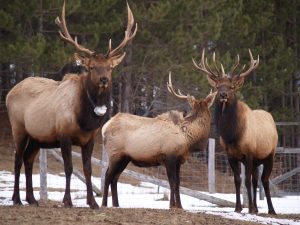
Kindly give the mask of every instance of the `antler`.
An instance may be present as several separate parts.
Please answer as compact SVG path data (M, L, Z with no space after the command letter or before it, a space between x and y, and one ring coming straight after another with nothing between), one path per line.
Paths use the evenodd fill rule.
M219 68L218 70L215 60L215 53L213 56L214 65L217 71L217 74L214 72L212 70L209 66L207 60L207 58L205 58L205 49L203 49L202 54L201 63L200 61L199 65L196 63L194 59L192 59L193 62L196 68L208 75L211 79L216 80L218 79ZM222 71L224 72L223 66L221 64Z
M167 82L167 85L168 91L176 97L182 99L186 99L189 97L187 96L182 94L180 90L178 88L178 95L174 90L172 85L171 76L171 72L169 72L169 82Z
M251 52L249 48L248 50L250 55L251 63L250 61L250 66L248 70L244 72L239 74L238 76L240 77L244 77L251 73L254 69L256 69L259 63L259 54L256 60L254 60Z
M65 0L64 1L62 9L61 17L61 21L59 17L58 16L55 20L55 23L59 26L60 30L59 33L62 39L74 45L78 50L88 54L91 55L93 55L95 52L88 49L78 44L76 35L74 40L69 33L66 25L65 16Z
M120 54L119 51L123 49L130 40L136 35L137 29L137 23L135 24L135 28L133 32L132 33L132 29L134 25L134 18L131 10L127 1L128 20L126 31L125 30L125 35L123 40L115 49L111 50L111 40L110 38L109 45L109 49L107 55L110 58L116 56Z

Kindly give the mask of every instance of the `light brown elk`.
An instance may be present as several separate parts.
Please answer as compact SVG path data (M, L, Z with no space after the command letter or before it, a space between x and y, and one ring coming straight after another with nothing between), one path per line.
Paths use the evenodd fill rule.
M240 199L240 187L241 183L239 161L245 165L245 185L247 189L248 197L249 213L258 213L256 198L256 194L258 179L258 171L257 167L262 163L264 167L261 179L266 195L268 206L268 210L269 214L275 214L270 195L269 184L269 179L272 169L274 156L278 140L278 136L275 124L271 114L263 110L252 110L243 102L237 99L236 92L242 87L244 80L259 64L259 56L255 61L249 49L249 52L251 60L249 69L244 71L245 65L238 74L234 72L239 67L239 56L237 56L237 62L230 74L225 74L222 64L220 69L217 65L215 59L215 53L213 56L214 70L208 64L207 59L205 59L205 51L203 50L201 61L199 65L194 62L195 66L202 72L207 75L207 78L210 85L217 89L217 94L215 102L215 115L217 130L220 137L220 144L225 150L227 154L229 162L234 174L234 179L236 190L236 203L235 212L242 212L242 207ZM251 178L253 187L253 200L251 192Z
M102 133L105 149L108 153L109 165L106 171L102 206L107 206L108 189L111 185L112 199L113 206L118 207L117 182L119 177L130 161L136 166L145 167L164 165L166 169L171 191L170 196L170 208L182 208L179 192L180 178L179 176L181 164L185 162L190 150L194 149L195 145L205 148L207 144L210 129L211 117L209 109L214 100L215 93L211 93L204 100L196 100L193 96L178 94L174 92L171 80L171 75L169 75L168 91L178 98L187 100L191 108L191 112L185 116L177 111L170 111L153 118L149 118L123 113L118 114L111 119L103 126Z
M86 181L87 191L87 204L92 208L99 208L93 195L91 181L91 156L94 144L94 138L97 132L102 126L107 119L108 110L110 103L109 99L111 88L111 75L112 69L121 62L125 55L122 51L125 46L136 34L137 26L133 31L134 21L132 13L128 5L128 21L127 28L124 39L119 46L112 50L110 43L109 52L105 55L90 50L77 43L77 38L73 39L67 29L65 18L65 2L63 3L61 18L55 20L60 29L60 36L66 41L75 46L77 50L87 55L84 57L76 56L81 63L85 68L79 76L72 74L68 75L60 82L49 79L37 77L29 77L18 84L11 90L7 96L6 102L14 140L16 148L15 155L15 179L14 190L12 199L14 205L21 205L19 190L19 183L20 171L23 161L25 166L26 186L26 201L30 204L38 204L33 194L32 181L32 170L34 159L40 148L46 148L61 147L62 156L64 161L64 168L66 176L66 186L63 201L65 207L72 207L72 203L70 193L70 180L73 169L71 154L71 146L76 145L81 147L83 168Z

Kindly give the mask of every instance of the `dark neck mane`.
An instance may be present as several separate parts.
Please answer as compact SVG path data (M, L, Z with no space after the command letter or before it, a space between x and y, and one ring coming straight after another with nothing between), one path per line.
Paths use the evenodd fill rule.
M215 119L218 133L227 144L236 144L240 138L243 132L243 128L244 124L243 118L241 116L242 113L240 112L241 108L238 106L240 106L240 102L235 98L231 103L227 103L227 104L223 112L222 111L222 105L219 101L215 107Z
M110 91L109 89L99 95L98 94L98 90L89 85L87 85L85 78L83 81L83 86L81 94L80 106L80 110L78 118L78 121L81 129L88 132L99 128L107 121L109 113L110 105ZM94 113L94 107L90 100L89 99L87 92L89 92L90 97L94 103L98 106L106 105L107 109L107 112L103 115L105 116L99 116Z

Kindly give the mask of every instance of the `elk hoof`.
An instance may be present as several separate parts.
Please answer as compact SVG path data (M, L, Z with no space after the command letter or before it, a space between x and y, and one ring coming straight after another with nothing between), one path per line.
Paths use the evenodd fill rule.
M65 209L66 208L72 208L73 206L72 201L69 199L64 199L63 201Z
M38 201L37 202L35 198L26 198L26 202L27 201L29 205L35 206L39 206Z
M99 205L95 202L93 204L89 204L90 208L93 209L99 209Z
M12 198L13 202L13 205L16 206L22 206L23 205L20 199L20 197L16 197L14 194Z
M269 209L268 214L274 215L277 215L274 209L270 210Z
M235 210L235 212L240 213L241 213L242 209L242 207L236 207Z

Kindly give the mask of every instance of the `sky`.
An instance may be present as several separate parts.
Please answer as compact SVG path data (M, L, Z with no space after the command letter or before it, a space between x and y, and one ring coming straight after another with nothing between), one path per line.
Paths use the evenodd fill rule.
M169 190L150 183L141 182L138 186L133 186L129 184L118 183L118 194L120 207L125 208L144 208L167 209L169 208L169 201L165 197L169 195ZM184 195L181 195L182 206L186 210L192 212L204 212L204 213L217 215L228 218L238 220L243 220L275 225L279 224L298 225L300 224L300 220L297 221L289 219L280 219L268 217L262 217L258 215L250 215L247 208L243 209L242 213L235 213L233 208L222 208L208 202ZM296 196L274 197L272 199L273 205L277 214L300 214L300 195L294 195ZM14 178L13 173L6 171L0 171L0 205L12 205L11 197L13 192ZM50 200L62 202L64 192L65 180L64 174L55 175L51 174L47 174L47 183L49 190L51 187L51 191L48 192L48 199ZM74 207L89 207L86 203L86 185L75 176L72 174L71 185L71 195ZM22 202L26 205L25 198L25 175L21 173L20 180L20 194ZM235 201L235 194L223 194L217 193L211 195L233 202ZM258 207L259 213L267 213L268 209L266 200L258 200ZM33 187L40 187L40 178L39 174L33 174ZM93 182L99 187L101 182L99 177L92 177ZM40 197L38 190L33 193L38 201ZM101 205L102 199L101 197L96 197L97 204ZM108 207L111 207L111 196L108 200Z

